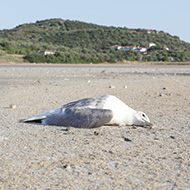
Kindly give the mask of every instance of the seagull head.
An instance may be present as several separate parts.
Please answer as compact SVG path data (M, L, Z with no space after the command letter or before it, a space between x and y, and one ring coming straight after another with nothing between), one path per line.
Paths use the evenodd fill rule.
M148 127L152 128L153 125L154 124L150 123L150 119L148 117L144 112L140 111L136 111L134 121L134 125Z

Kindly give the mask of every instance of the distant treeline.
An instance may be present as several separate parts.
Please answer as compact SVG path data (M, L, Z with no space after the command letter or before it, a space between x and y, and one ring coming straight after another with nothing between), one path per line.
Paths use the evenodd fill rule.
M134 61L170 61L181 62L190 61L190 44L182 41L176 36L172 36L167 33L154 31L149 33L144 29L133 29L110 27L101 26L82 22L57 19L51 19L49 20L41 21L31 24L24 24L10 30L0 30L0 53L19 54L25 55L24 58L26 61L38 63L42 62L53 63L89 63L112 62L127 60ZM132 50L128 51L115 50L110 46L115 45L126 45L139 46L148 48L147 54L141 54ZM56 50L55 55L41 55L36 52L43 49L52 50ZM148 49L149 43L154 43L157 45Z

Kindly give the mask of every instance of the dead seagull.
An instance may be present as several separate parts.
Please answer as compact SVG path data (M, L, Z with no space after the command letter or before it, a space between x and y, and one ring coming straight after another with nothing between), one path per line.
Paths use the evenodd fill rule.
M114 125L123 126L130 125L143 126L147 126L152 127L150 120L146 114L140 111L136 111L128 106L118 98L112 95L105 95L99 97L93 98L89 98L83 99L69 103L64 105L60 108L55 109L34 117L22 120L22 122L27 122L40 123L44 125L50 125L70 127L81 128L94 128L99 127L105 125Z

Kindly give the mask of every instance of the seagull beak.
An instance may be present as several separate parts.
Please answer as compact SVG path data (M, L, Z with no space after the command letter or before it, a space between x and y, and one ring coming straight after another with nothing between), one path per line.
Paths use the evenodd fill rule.
M149 127L150 127L150 130L153 126L153 124L145 120L144 120L146 124L145 128L146 126Z

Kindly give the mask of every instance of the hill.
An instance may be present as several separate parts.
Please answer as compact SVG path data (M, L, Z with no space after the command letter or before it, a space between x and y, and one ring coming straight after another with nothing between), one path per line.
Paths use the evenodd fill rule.
M74 21L58 19L52 19L48 20L38 21L36 23L32 23L20 25L15 28L8 30L0 30L0 53L19 54L24 54L27 61L33 62L70 63L86 63L91 62L95 63L102 62L113 62L126 60L135 61L170 61L181 62L190 61L190 44L180 40L179 37L171 35L162 31L139 29L133 29L102 26L78 21ZM114 45L142 47L147 48L147 52L143 54L133 50L126 51L116 50L111 47ZM37 52L40 50L56 50L56 53L51 55L41 55ZM149 48L149 43L154 43L154 46Z

